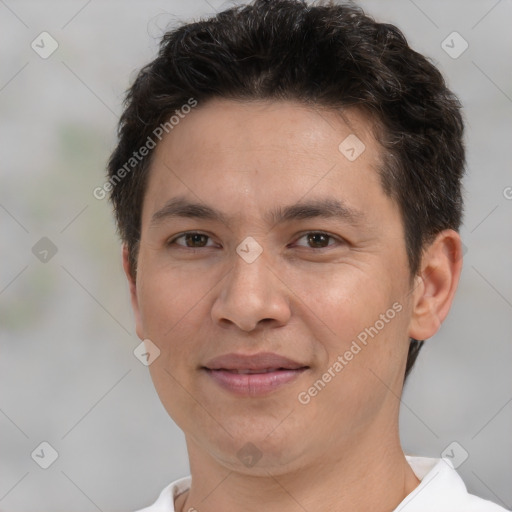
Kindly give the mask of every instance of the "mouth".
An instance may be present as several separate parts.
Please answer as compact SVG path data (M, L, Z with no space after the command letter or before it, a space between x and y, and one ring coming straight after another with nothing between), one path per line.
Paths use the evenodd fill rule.
M297 369L283 368L273 368L251 369L232 369L220 368L218 369L210 369L213 371L223 371L231 373L242 374L261 374L280 371L293 370ZM296 368L299 369L301 368Z
M271 353L261 353L253 355L229 354L218 357L208 362L205 366L201 367L214 382L225 390L239 396L261 396L277 390L297 379L301 374L308 370L309 366L300 363L279 355Z

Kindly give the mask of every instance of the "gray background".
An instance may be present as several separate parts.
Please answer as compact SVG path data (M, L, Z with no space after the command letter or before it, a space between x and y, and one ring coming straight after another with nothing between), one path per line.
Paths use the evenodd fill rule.
M0 126L1 158L0 217L0 337L0 511L132 510L152 502L169 481L189 473L183 435L164 411L154 391L147 370L132 354L139 341L135 334L109 203L93 198L92 189L103 184L105 162L115 142L115 127L124 91L138 68L155 55L159 38L168 23L212 13L227 4L220 0L168 1L44 1L0 0ZM511 508L512 400L511 354L512 305L511 247L512 199L510 160L512 99L510 56L512 7L511 1L475 1L377 0L361 2L376 18L398 24L417 50L432 57L464 104L467 124L468 175L465 181L466 215L462 233L467 252L459 290L451 314L437 335L425 346L403 396L401 431L405 452L437 457L455 440L455 455L461 458L462 448L470 455L459 468L471 492ZM60 46L48 59L42 59L29 45L43 31L48 31ZM43 440L51 444L60 455L45 471L30 456ZM455 30L470 44L467 50L455 60L440 45ZM49 237L58 251L44 263L31 250L42 237ZM448 41L456 50L461 48L460 40Z

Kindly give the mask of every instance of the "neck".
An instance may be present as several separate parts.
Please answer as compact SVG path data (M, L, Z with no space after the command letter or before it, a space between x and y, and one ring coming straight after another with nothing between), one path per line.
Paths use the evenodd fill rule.
M349 510L353 512L372 510L376 512L391 512L420 483L412 471L405 458L399 442L398 435L386 440L386 433L381 431L380 435L376 432L367 432L363 438L353 439L349 446L341 447L333 445L333 449L312 461L293 464L293 468L266 468L254 474L243 473L230 468L205 453L191 440L187 438L192 480L191 490L182 497L176 505L176 511L224 512L259 511L263 509L267 512L295 512L299 510L314 512L329 510L334 512Z

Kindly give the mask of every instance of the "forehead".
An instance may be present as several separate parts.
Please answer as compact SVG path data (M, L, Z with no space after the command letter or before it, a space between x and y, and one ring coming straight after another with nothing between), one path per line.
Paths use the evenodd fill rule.
M302 198L314 199L328 194L342 199L347 206L361 209L372 195L384 196L378 173L380 162L380 148L373 134L371 121L360 112L353 110L339 112L289 101L238 101L218 99L199 105L183 118L158 144L153 158L144 202L143 221L173 197L186 195L197 203L215 203L234 213L255 212L258 205L261 214L269 210L271 205L285 205L300 202Z
M174 149L175 162L180 163L185 159L189 161L204 159L206 151L209 155L225 155L226 159L250 152L253 161L261 150L267 152L274 150L283 157L290 155L300 155L309 159L333 161L343 157L354 160L365 146L361 156L366 163L372 165L377 163L380 149L371 130L374 124L368 116L356 109L340 110L328 109L319 105L307 105L292 101L270 101L266 100L242 101L223 99L214 99L200 105L181 119L180 123L167 135L157 149L157 154ZM343 153L351 144L357 150L355 154ZM350 136L348 144L340 145Z

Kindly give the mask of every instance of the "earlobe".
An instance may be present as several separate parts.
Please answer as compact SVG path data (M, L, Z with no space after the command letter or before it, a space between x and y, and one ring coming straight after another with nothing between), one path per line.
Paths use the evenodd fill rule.
M136 276L133 275L132 269L130 264L129 249L126 243L122 245L122 258L123 268L128 282L132 309L134 313L136 326L136 333L140 339L144 339L141 316L137 292L137 283Z
M414 282L412 312L409 333L409 337L419 340L426 340L435 334L446 317L450 308L457 288L462 267L462 253L461 240L459 234L453 230L444 230L437 235L435 239L424 252L422 257L421 268Z

